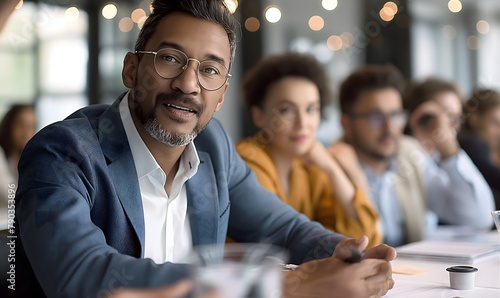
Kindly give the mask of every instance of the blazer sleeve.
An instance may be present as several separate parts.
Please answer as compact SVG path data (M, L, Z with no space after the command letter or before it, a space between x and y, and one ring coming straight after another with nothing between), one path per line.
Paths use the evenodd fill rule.
M313 173L310 175L312 186L315 214L316 219L327 228L338 233L346 235L354 238L358 238L365 235L369 238L369 247L373 247L382 243L382 236L378 229L378 214L371 204L362 190L358 187L355 188L355 196L353 202L354 208L359 219L354 219L347 214L338 202L334 195L327 176L318 171L309 171Z
M96 196L112 196L112 185L106 183L106 177L100 173L96 155L101 155L101 164L105 167L106 163L95 137L85 133L81 128L78 134L62 125L52 125L38 133L25 148L19 166L20 180L16 200L16 224L20 242L18 248L23 248L23 253L18 253L18 257L27 256L26 260L16 260L18 265L26 265L15 269L20 273L33 272L46 297L97 297L108 294L111 290L121 287L152 287L165 285L190 275L188 265L167 263L158 266L151 260L138 258L119 252L108 244L103 232L91 219L91 207ZM34 289L36 284L30 285L20 277L18 287ZM24 297L40 297L41 293L24 295ZM116 237L121 237L120 231L116 231ZM115 216L110 212L109 217Z

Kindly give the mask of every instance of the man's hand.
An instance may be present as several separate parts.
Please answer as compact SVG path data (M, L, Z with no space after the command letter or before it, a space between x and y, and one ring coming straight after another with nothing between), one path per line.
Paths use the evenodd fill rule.
M349 263L344 261L350 257L353 248L362 251L366 246L369 240L364 236L358 239L347 239L338 244L336 249L332 257L325 259L311 261L300 265L296 270L285 273L284 297L288 298L303 297L350 297L357 298L380 297L384 295L393 287L392 270L389 261L395 258L396 254L395 249L386 245L380 245L374 248L366 250L364 257L357 263Z
M409 121L409 125L412 131L414 137L418 139L426 151L430 152L437 150L443 159L456 155L459 149L459 145L456 136L456 130L453 126L449 116L443 108L437 103L433 101L427 101L419 106L411 115ZM421 119L426 118L425 124Z

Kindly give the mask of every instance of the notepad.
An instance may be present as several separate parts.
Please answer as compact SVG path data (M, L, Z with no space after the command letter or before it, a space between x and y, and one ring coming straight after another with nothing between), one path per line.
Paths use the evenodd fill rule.
M500 244L484 243L456 242L423 241L422 241L420 241L398 247L397 250L398 257L416 258L418 259L466 264L472 264L486 258L494 256L500 256Z

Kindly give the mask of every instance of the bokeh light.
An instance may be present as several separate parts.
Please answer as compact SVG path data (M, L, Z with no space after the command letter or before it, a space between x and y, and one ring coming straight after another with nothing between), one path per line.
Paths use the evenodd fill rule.
M79 17L79 12L78 8L74 7L68 7L65 12L64 14L66 19L69 21L74 21L78 19Z
M247 31L248 30L250 32L255 32L259 30L260 26L260 22L257 18L253 17L248 17L250 18L247 18L244 24Z
M137 23L139 29L143 29L142 28L148 17L146 16L142 16L144 17L141 17Z
M276 23L281 19L282 13L281 15L281 10L276 6L269 6L265 11L265 17L268 22L272 23Z
M462 3L458 0L450 0L448 3L448 7L451 12L456 13L460 12L462 9Z
M319 16L315 15L316 16L313 16L309 19L308 24L311 30L315 31L319 31L323 28L325 24L323 18Z
M477 31L481 34L486 34L490 32L490 25L487 21L483 20L479 20L476 25L476 27Z
M146 12L142 9L140 8L136 8L131 14L131 18L133 22L138 23L141 18L145 16L146 16Z
M115 4L111 3L109 3L104 6L102 10L102 16L107 19L113 19L117 14L117 8Z
M384 3L384 8L387 8L391 10L393 15L394 15L398 12L398 8L397 4L391 1Z
M467 46L472 50L478 50L480 47L480 41L478 36L472 35L467 38Z
M382 20L388 22L394 19L395 14L392 12L394 12L391 8L387 7L383 7L380 11L379 15Z
M453 26L449 25L445 25L442 30L442 33L445 38L449 39L453 39L455 38L457 34L457 30Z
M231 13L234 13L238 7L238 1L236 0L226 0L224 1L227 7Z
M338 5L338 0L322 0L322 6L325 10L329 10L330 11L336 9Z
M331 35L327 40L327 44L328 48L332 51L337 51L343 48L343 42L341 37L337 35Z
M127 17L123 17L119 22L119 29L123 32L129 32L133 29L134 23L131 18Z
M342 39L343 47L346 48L352 45L354 41L354 36L349 32L345 32L341 34L340 37Z

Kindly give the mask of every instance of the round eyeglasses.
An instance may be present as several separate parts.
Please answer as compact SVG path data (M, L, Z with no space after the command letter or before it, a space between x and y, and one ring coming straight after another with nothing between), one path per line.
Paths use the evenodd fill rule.
M350 113L349 117L363 119L367 120L371 127L380 128L384 125L390 121L392 125L397 126L395 127L401 128L405 126L408 118L408 115L406 111L395 111L386 114L381 112L371 112L362 114L358 114Z
M220 89L228 80L231 75L226 67L222 64L213 60L208 60L200 61L194 58L189 58L186 54L179 50L171 48L164 48L157 51L135 51L136 54L154 54L154 64L157 74L163 78L168 79L172 79L177 77L183 73L187 69L189 61L192 60L198 62L197 73L196 71L198 82L206 91L214 91Z

